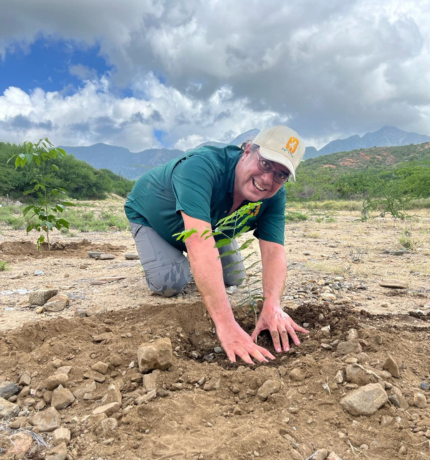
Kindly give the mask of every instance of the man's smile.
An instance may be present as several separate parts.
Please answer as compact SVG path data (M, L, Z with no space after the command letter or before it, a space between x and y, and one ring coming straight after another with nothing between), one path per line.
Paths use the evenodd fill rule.
M266 191L266 189L264 188L256 182L257 181L253 178L252 180L254 185L258 190L264 192L262 191Z

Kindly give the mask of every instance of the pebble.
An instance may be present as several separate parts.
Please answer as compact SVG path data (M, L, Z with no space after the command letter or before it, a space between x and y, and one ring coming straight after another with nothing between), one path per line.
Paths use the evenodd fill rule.
M58 294L58 289L49 289L47 290L38 290L34 291L29 294L29 298L28 300L31 306L32 305L43 306L47 301L53 297Z
M104 414L108 417L109 417L120 410L120 405L116 402L112 403L110 403L99 407L93 410L92 414L95 415Z
M214 352L218 354L223 353L223 349L220 347L215 347L214 350Z
M55 389L60 385L65 386L69 379L67 374L55 374L47 378L45 385L47 390L51 391Z
M75 401L75 398L70 390L61 386L54 390L52 395L51 406L58 410L64 409L70 405Z
M10 402L3 398L0 398L0 419L3 418L7 420L8 419L18 416L19 412L20 412L20 408L19 406L15 404Z
M44 274L44 272L40 270L35 270L34 275L35 276L43 276Z
M426 382L421 382L420 387L421 390L425 391L429 391L430 389L430 384L429 384ZM1 396L1 392L0 390L0 394Z
M21 389L19 386L12 382L8 381L2 381L4 382L0 382L0 398L8 399L11 397L20 393Z
M43 411L36 414L30 419L30 423L34 426L37 427L40 432L51 432L55 430L60 427L61 423L61 417L57 410L53 407L49 407L49 408Z
M341 405L350 415L371 415L373 414L388 401L388 397L385 391L380 384L376 383L369 384L352 391L340 400Z
M419 408L422 409L426 408L427 406L427 401L426 396L421 393L415 393L414 396L414 405Z
M359 342L357 341L347 341L345 342L340 342L337 347L338 354L345 355L352 353L358 353L362 352L362 348Z
M397 364L393 358L389 355L383 365L383 370L385 370L389 372L393 377L398 378L400 377L400 373L399 368Z
M258 390L257 393L258 398L262 401L263 401L267 400L270 395L277 393L280 391L281 385L279 381L272 380L268 380L262 384Z
M58 312L63 310L70 304L70 300L67 295L61 294L57 294L57 295L49 299L47 303L44 306L44 310L50 312Z
M59 427L61 428L56 429L53 434L53 444L56 446L60 444L65 443L66 445L70 443L71 438L71 434L70 430L64 427Z
M173 359L173 352L171 342L169 338L160 338L151 343L145 343L141 344L137 352L137 360L140 372L147 373L155 369L166 370L172 365Z
M289 377L294 381L298 382L302 381L306 379L306 374L303 370L299 368L295 368L289 373Z

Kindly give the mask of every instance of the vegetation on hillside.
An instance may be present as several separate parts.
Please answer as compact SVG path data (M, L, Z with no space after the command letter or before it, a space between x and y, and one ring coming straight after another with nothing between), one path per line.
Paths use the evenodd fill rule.
M398 197L417 198L430 198L430 143L397 147L386 147L337 153L307 160L302 163L297 172L297 182L286 184L288 195L290 201L308 201L345 199L350 200L363 200L370 196L377 197L382 197L387 194L389 190L394 191Z
M124 197L130 192L133 185L133 182L115 174L107 169L97 170L86 163L76 159L72 155L68 155L63 158L58 158L50 162L54 165L61 166L53 176L52 186L65 188L71 198L80 199L105 199L109 193L114 193ZM11 157L24 151L23 146L0 142L0 195L4 195L8 194L14 198L22 199L24 192L29 189L29 185L36 176L36 171L21 169L16 171L12 163L7 164L7 160ZM30 193L29 197L33 197Z

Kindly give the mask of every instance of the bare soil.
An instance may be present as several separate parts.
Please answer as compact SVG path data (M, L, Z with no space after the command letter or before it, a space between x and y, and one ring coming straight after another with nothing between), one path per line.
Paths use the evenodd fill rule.
M343 459L396 459L419 460L430 459L430 392L420 389L421 382L430 383L430 220L424 211L417 222L402 223L387 219L362 223L349 213L337 213L335 222L306 222L287 225L285 246L290 270L283 301L286 310L299 325L305 323L310 331L301 344L269 364L252 366L230 363L224 354L213 351L219 345L212 323L205 310L195 285L191 283L178 298L166 299L150 295L139 261L124 259L124 253L136 251L129 232L87 233L70 238L55 236L52 251L37 251L33 236L5 229L0 236L0 259L7 261L11 270L0 273L0 380L18 381L23 372L31 376L30 396L34 401L17 398L26 422L44 393L46 378L55 372L54 359L72 367L68 387L73 391L84 383L84 375L98 360L109 364L106 382L100 383L91 399L81 399L61 411L62 425L71 430L72 438L68 448L68 459L247 459L260 458L305 460L320 448L334 451ZM380 372L389 353L400 367L400 378L386 377L387 391L391 395L390 385L400 390L409 407L399 408L388 402L372 416L350 416L338 403L355 385L335 382L335 376L353 357L365 361L370 368ZM158 337L170 337L174 352L173 366L158 376L158 396L147 404L136 404L136 400L145 393L135 364L138 345ZM107 438L91 416L112 382L122 387L122 407L114 416L120 422L114 434ZM57 288L70 299L70 306L61 312L37 314L28 304L28 293L35 289ZM340 356L336 344L348 339L351 329L357 330L360 344L367 358L354 354ZM19 458L5 452L11 447L9 421L0 425L0 458ZM41 434L49 447L38 446L35 441L23 458L43 459L52 445L51 434ZM256 393L266 380L280 382L281 389L263 402ZM245 330L252 332L254 320L247 307L235 308L236 317ZM406 229L414 240L414 250L400 253L399 239ZM387 278L406 284L406 289L383 288L378 283ZM116 256L114 260L98 260L88 257L88 251L102 251ZM427 397L428 406L420 409L414 405L414 396L419 391ZM268 334L262 334L258 342L275 354ZM112 331L113 337L100 343L94 343L93 336ZM235 306L245 294L240 290L229 295ZM79 317L90 307L98 307L99 314L88 317ZM298 382L289 373L299 367L304 377ZM324 290L329 288L336 298L324 300ZM381 418L394 417L389 425L381 424ZM206 382L214 383L212 391L205 391ZM105 281L109 277L125 277L116 281Z

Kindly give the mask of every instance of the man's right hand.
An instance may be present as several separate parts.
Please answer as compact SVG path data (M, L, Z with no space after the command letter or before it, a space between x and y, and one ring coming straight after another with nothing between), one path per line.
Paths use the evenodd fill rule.
M228 358L232 362L236 362L236 356L238 356L245 362L249 364L254 364L251 357L255 358L258 362L266 362L270 359L275 359L275 357L266 349L257 345L252 341L250 336L239 326L237 322L233 320L228 322L227 324L217 325L216 330L222 346Z

